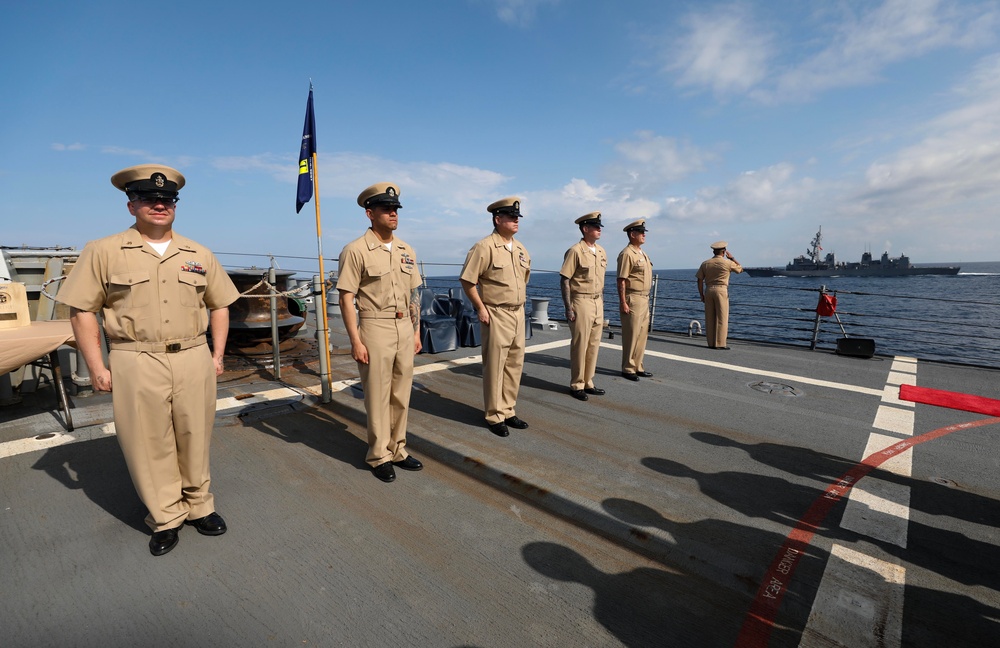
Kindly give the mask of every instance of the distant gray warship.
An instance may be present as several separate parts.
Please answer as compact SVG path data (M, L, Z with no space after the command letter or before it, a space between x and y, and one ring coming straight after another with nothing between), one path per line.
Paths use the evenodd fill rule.
M795 258L783 268L765 267L745 268L746 273L753 277L773 277L777 276L802 277L835 277L839 276L858 277L887 277L929 275L957 275L960 267L916 267L911 264L908 256L902 255L896 258L890 258L887 252L883 252L880 260L874 260L870 252L865 252L860 262L837 262L834 253L828 253L820 260L822 234L820 228L810 244L810 248L806 253Z

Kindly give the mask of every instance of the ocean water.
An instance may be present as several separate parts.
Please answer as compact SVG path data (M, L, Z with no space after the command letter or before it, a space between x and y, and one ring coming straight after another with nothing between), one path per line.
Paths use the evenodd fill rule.
M962 266L958 276L933 275L887 278L793 278L789 277L755 278L744 274L732 275L730 286L730 339L810 346L816 320L815 310L821 286L837 294L837 312L848 336L875 339L878 354L907 355L923 359L996 367L1000 368L1000 262L936 264ZM694 269L656 271L653 330L687 335L704 325L704 309L698 295ZM565 320L557 272L533 271L528 286L528 298L549 299L548 312L550 319ZM834 349L838 338L845 336L835 318L821 318L816 344L819 349ZM613 268L605 283L605 317L613 324L620 325ZM458 283L454 278L430 277L427 285L439 291Z

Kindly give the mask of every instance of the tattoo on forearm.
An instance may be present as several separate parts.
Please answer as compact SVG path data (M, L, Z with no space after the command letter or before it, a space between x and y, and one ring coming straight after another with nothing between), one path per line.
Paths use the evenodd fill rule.
M411 290L411 294L409 306L409 313L411 321L415 331L419 330L420 320L420 297L419 288Z
M562 296L564 303L565 308L567 311L570 309L571 299L569 279L568 281L564 276L561 280L561 290Z

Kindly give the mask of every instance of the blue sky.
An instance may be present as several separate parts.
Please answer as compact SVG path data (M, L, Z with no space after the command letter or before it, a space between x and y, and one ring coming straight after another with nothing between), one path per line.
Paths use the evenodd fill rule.
M355 196L375 181L396 181L404 204L398 232L425 262L460 263L471 245L491 230L486 204L510 194L523 197L521 234L537 269L558 270L564 251L578 239L575 217L600 210L607 225L602 243L613 257L627 242L620 228L639 217L648 219L647 250L658 268L692 268L709 255L708 243L724 237L743 265L780 265L802 252L820 224L826 249L853 261L866 249L908 254L915 263L1000 260L996 222L1000 191L1000 3L916 0L719 2L538 0L347 1L306 3L201 2L38 1L0 8L0 245L77 245L129 226L124 196L110 185L111 173L137 163L160 162L179 168L187 178L174 229L219 251L316 257L314 204L294 213L297 157L310 78L315 86L324 257L333 257L368 225ZM278 260L284 268L313 269L309 261ZM226 265L243 265L249 260L221 255Z

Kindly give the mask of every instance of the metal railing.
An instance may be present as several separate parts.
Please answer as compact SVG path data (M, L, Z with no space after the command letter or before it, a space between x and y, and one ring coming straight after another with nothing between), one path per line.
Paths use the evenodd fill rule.
M907 355L923 359L1000 368L1000 332L995 323L1000 320L1000 301L944 298L909 294L868 292L833 289L829 286L781 286L753 281L738 281L730 284L730 339L817 348L822 350L835 349L837 339L845 335L834 318L819 318L815 310L823 289L838 296L837 312L847 336L875 339L878 354ZM651 295L651 331L685 336L694 335L704 321L704 307L698 296L694 278L669 277L668 272L655 275ZM549 319L566 321L557 271L533 269L528 288L528 297L549 299ZM459 285L457 277L462 264L420 262L424 285L442 294ZM604 293L605 317L613 326L621 326L613 273L609 273ZM255 255L269 259L316 259L275 255ZM311 276L315 270L296 269ZM335 270L326 277L335 281Z

